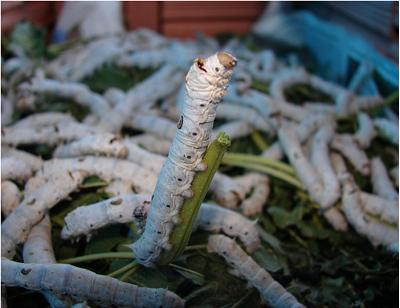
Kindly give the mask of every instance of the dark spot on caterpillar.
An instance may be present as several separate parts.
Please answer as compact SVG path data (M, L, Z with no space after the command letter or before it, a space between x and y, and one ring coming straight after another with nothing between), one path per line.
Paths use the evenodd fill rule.
M150 204L150 201L145 200L143 203L144 205L149 204Z
M34 252L30 252L28 255L32 256L33 254L34 256Z
M43 213L40 211L38 211L38 214L41 215Z
M72 180L73 178L71 171L68 171L68 175L69 175Z
M195 133L192 133L193 136L197 136L197 133L193 132Z
M168 204L165 206L168 208L170 208L170 205Z
M49 251L49 249L48 248L44 248L43 251Z
M219 72L219 68L217 66L215 69L216 72Z
M204 107L206 105L204 104L200 104L200 107Z
M248 234L247 230L244 234L246 237Z
M233 228L233 226L229 226L229 229L232 230Z
M180 178L176 179L180 182L183 180Z
M197 58L196 61L198 68L203 71L207 73L207 71L204 67L204 59L202 58Z
M118 198L118 199L111 201L110 204L115 205L120 205L123 201L123 199L122 198Z
M183 124L183 116L180 116L180 118L177 124L177 128L180 129L182 128Z
M78 158L79 163L80 162L82 162L86 159L83 157L82 157Z
M186 157L189 159L191 159L191 156L189 155Z
M55 132L59 132L59 129L57 125L55 126L54 127Z
M27 269L23 268L21 271L21 274L26 275L28 274L33 270L29 268Z
M123 217L120 213L119 217L122 218Z
M295 152L293 155L295 159L298 159L299 157L298 153Z
M89 228L93 228L93 224L88 225L91 227Z
M26 229L22 229L22 232L25 233L26 231Z
M25 204L29 205L33 205L36 201L36 199L34 198L32 199Z
M223 251L223 254L226 255L228 253L225 251Z
M155 199L154 198L154 193L151 197L151 200Z
M119 137L112 137L114 138L110 139L109 143L111 144L119 139L117 138Z
M159 234L163 233L161 231L157 231L158 235Z
M206 224L209 225L210 225L210 221L207 221Z
M150 254L153 254L153 251L149 251Z

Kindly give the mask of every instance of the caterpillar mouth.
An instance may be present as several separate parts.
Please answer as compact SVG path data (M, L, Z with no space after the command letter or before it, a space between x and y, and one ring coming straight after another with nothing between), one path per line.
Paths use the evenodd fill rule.
M228 53L224 52L218 52L217 56L220 63L227 69L231 69L236 66L237 63L237 59Z

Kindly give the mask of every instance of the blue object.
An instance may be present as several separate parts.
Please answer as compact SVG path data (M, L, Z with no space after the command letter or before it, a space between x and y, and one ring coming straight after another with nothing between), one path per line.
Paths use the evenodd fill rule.
M53 32L52 35L52 42L55 43L61 43L66 41L66 33L63 31L56 28Z

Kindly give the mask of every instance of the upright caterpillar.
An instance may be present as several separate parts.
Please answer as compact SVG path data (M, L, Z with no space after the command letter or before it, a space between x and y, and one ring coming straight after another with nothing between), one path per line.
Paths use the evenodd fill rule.
M170 148L168 157L160 173L149 211L144 233L140 239L131 246L133 250L137 260L141 265L150 266L157 262L163 249L170 249L169 240L169 235L175 224L179 223L178 215L184 199L192 196L191 185L195 172L207 168L202 161L202 157L209 143L216 112L217 104L225 94L228 83L232 74L232 70L237 61L233 56L223 52L219 52L206 59L196 58L186 77L186 101L182 109L182 114L178 123L178 129Z

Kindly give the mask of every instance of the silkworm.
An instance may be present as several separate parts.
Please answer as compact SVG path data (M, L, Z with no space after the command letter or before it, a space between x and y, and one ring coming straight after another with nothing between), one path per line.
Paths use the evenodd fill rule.
M111 117L111 108L107 101L100 95L93 92L86 86L81 83L71 82L61 82L56 80L46 79L33 79L30 84L24 84L20 86L22 89L31 91L37 93L42 93L72 99L78 103L91 109L92 113L96 114L102 120L102 124L106 130L110 130L110 126L112 126L114 118Z
M360 192L360 198L363 209L367 212L379 216L383 220L390 223L396 224L398 225L399 214L399 210L398 201L391 201L380 197L376 195L371 194L364 192Z
M55 125L60 123L71 122L77 122L71 115L65 113L57 112L44 112L42 113L38 113L30 115L18 121L11 126L14 128L27 128L34 129L49 126Z
M334 167L342 186L342 209L348 221L355 229L358 233L367 237L374 246L382 245L391 250L398 250L398 230L395 228L371 219L365 214L363 210L360 196L360 192L351 175L347 170L343 160L338 154L332 154L332 160Z
M1 240L2 257L12 258L15 254L15 248L17 244L24 242L32 227L41 220L46 211L65 198L81 184L87 173L79 171L73 172L59 172L47 178L44 184L38 189L26 195L21 203L4 221L1 226L2 235Z
M143 133L148 133L172 140L175 134L175 131L177 127L175 123L171 120L156 116L152 115L140 114L135 114L132 118L128 126L133 128L145 132Z
M281 286L278 282L274 280L272 276L262 268L236 244L234 240L222 235L213 235L209 237L207 248L209 252L215 252L221 256L232 266L234 270L233 274L244 278L259 291L262 297L267 303L269 306L278 308L287 307L305 307L299 303L295 297Z
M1 159L1 181L11 180L16 181L22 183L29 179L33 175L33 171L27 163L14 157L6 157Z
M358 145L353 135L343 134L337 134L334 138L331 143L332 148L342 153L343 156L349 160L349 161L354 167L357 171L364 175L369 175L370 171L370 162L366 154Z
M1 126L3 127L10 124L13 120L14 106L15 108L15 106L12 100L8 97L1 95Z
M277 66L277 61L274 53L270 49L262 51L255 57L249 63L247 68L252 77L257 80L261 82L270 82L274 76L273 72L274 72Z
M387 119L383 118L378 118L373 120L374 124L377 128L379 133L386 139L390 142L395 145L399 145L399 126L395 123Z
M103 96L110 104L110 106L114 107L120 103L125 99L125 92L117 88L108 88L105 92Z
M19 204L22 198L22 195L17 185L10 181L2 181L1 184L1 212L3 217L5 217L9 215Z
M332 127L327 125L320 128L313 138L311 146L311 163L321 178L323 183L323 190L318 198L318 203L321 207L323 215L336 230L345 231L347 230L347 224L345 219L341 213L337 208L333 207L340 197L340 185L335 172L332 166L329 154L329 144L334 136L334 131Z
M379 196L390 201L398 201L399 198L397 190L393 186L385 166L382 161L379 157L374 157L371 161L371 179L373 188L373 192Z
M57 145L63 142L69 142L86 136L92 134L101 133L98 128L96 128L77 122L67 122L34 129L28 128L19 128L7 127L2 129L2 143L8 145L16 146L30 144L45 144L51 146Z
M248 136L249 135L254 131L254 129L251 124L245 121L241 120L237 121L234 121L223 124L217 127L213 130L211 139L215 139L218 135L221 132L225 132L230 138L232 140Z
M51 224L49 216L46 214L41 221L36 224L31 230L23 247L23 257L24 263L34 263L55 264L56 260L54 254L51 237ZM69 298L60 294L56 295L49 291L44 291L41 293L45 296L51 307L68 307L72 305L73 301Z
M156 68L163 64L167 62L167 61L171 55L171 50L169 46L168 46L157 49L147 50L139 50L132 53L123 55L116 60L116 65L120 67L129 67L150 68Z
M359 145L362 149L367 148L370 146L371 142L374 138L376 135L376 131L375 131L373 122L369 115L363 112L361 112L357 114L358 125L358 129L355 134L354 137Z
M140 224L145 222L151 199L151 195L122 195L90 205L80 207L70 212L64 219L65 223L61 233L62 239L68 239L85 235L88 239L92 232L111 224L134 222L140 229ZM231 210L223 208L217 205L205 203L201 205L194 227L213 232L220 232L221 230L226 234L232 237L238 237L246 247L247 251L252 252L259 247L260 243L255 221L251 221L239 214ZM136 218L136 213L141 214Z
M127 148L123 144L120 137L116 135L108 133L102 133L104 134L89 135L76 140L71 143L58 146L53 154L53 157L63 158L90 155L100 155L111 156L122 158L126 157L128 153Z
M131 183L125 181L117 180L112 180L105 188L105 192L107 193L115 196L120 195L130 194L134 193Z
M208 145L216 112L217 104L225 94L225 90L232 74L232 69L236 64L236 59L225 53L218 53L206 59L196 59L190 69L186 77L187 95L186 103L182 110L182 126L177 131L170 149L169 155L160 173L147 219L145 230L140 239L131 245L138 262L146 266L152 266L160 256L162 249L168 249L169 234L175 224L179 223L178 214L184 198L192 196L190 186L196 171L203 170L205 166L202 162L202 156Z
M154 189L157 179L157 175L149 170L129 161L103 157L84 156L79 158L57 159L53 159L46 161L38 174L44 176L48 176L52 174L56 174L62 171L68 171L81 170L86 172L90 175L96 175L106 181L117 180L121 180L131 184L136 191L140 193L149 193Z
M88 301L100 306L107 307L115 306L120 307L184 307L184 301L177 295L165 289L157 289L143 288L129 283L125 283L113 278L96 274L88 270L65 264L48 264L20 263L5 259L2 259L1 269L1 275L2 283L10 287L22 287L28 289L39 291L48 291L60 294L65 294L78 301Z
M171 140L166 140L162 138L149 134L142 134L130 138L131 141L141 146L147 150L151 152L164 155L168 154L169 149L171 144Z
M317 172L305 156L300 144L300 143L293 130L288 127L282 126L278 128L278 135L279 141L283 149L291 164L295 168L296 174L307 189L310 195L311 199L317 202L320 198L323 191L323 186L320 178Z

